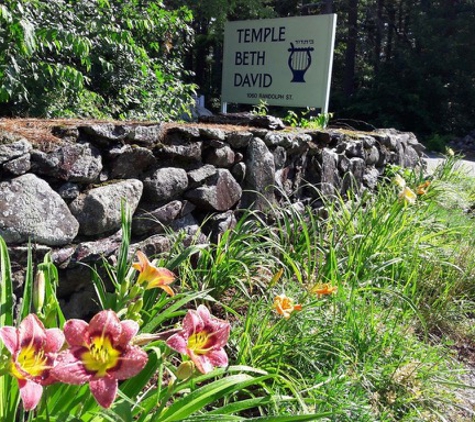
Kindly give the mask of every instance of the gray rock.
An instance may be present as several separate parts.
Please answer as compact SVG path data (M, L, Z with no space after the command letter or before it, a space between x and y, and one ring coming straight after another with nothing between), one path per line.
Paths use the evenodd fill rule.
M132 225L132 233L135 235L141 235L153 233L156 234L164 232L164 227L170 225L170 223L179 217L183 207L183 202L176 200L158 208L150 211L139 211L133 216Z
M99 261L103 258L107 258L117 253L122 240L122 231L120 230L109 237L104 237L99 240L87 242L82 242L78 244L68 263L68 267L72 267L80 263L94 263Z
M150 146L154 145L161 140L164 134L163 126L160 124L152 124L150 125L138 125L126 126L125 142L130 143L136 144L144 146Z
M226 139L226 135L224 131L220 129L215 128L211 128L201 127L199 128L200 136L201 137L205 139L224 141Z
M287 160L287 152L285 148L281 146L279 146L274 149L273 153L274 157L275 168L277 169L281 169L284 167Z
M56 246L68 244L77 236L79 226L78 222L72 215L62 198L43 180L32 174L25 174L9 181L0 183L0 234L7 243L23 243L31 240L45 245Z
M245 163L241 162L237 162L233 167L232 166L231 173L235 179L240 185L244 182L246 174L246 167Z
M232 229L236 226L237 222L236 218L233 211L226 211L228 212L214 214L208 219L206 221L204 228L209 235L210 239L213 243L217 243L220 236L227 231Z
M78 197L80 193L80 189L78 184L70 182L67 182L59 187L58 192L60 196L64 199L74 199Z
M31 168L31 156L28 152L27 154L21 156L13 159L3 164L3 168L12 174L18 176L27 173Z
M354 140L347 143L345 154L346 153L347 157L351 158L353 157L364 158L365 155L364 146L363 142Z
M366 164L369 166L375 165L378 163L380 155L379 152L378 148L375 146L371 146L371 147L365 150L366 160Z
M241 132L233 132L229 133L226 139L229 144L234 148L239 149L245 148L247 147L254 136L251 132L248 132L245 131Z
M204 162L213 165L217 167L228 168L234 164L235 160L235 154L229 145L223 145L222 147L216 148L209 148L204 158Z
M29 153L32 149L32 145L25 139L21 138L11 143L0 143L0 164L2 164Z
M263 210L275 202L274 188L275 180L275 168L274 157L265 144L260 138L253 138L247 149L246 166L246 175L244 183L244 188L246 191L243 196L242 203L242 207L251 207L257 210Z
M421 160L420 156L414 147L408 143L404 148L405 152L403 158L403 164L404 166L409 168L413 168L421 164Z
M185 190L188 186L188 176L185 169L174 167L165 167L156 170L151 177L144 179L144 198L146 201L157 202L165 202L179 197Z
M217 168L212 165L208 164L200 167L194 170L189 171L188 173L189 187L192 188L196 187L204 183L211 177L215 175Z
M77 182L90 183L96 181L102 169L102 158L98 149L88 143L83 144L75 144L62 146L49 153L37 151L32 151L32 168L39 174L46 175L68 181Z
M379 178L379 174L378 170L373 167L367 167L363 176L363 182L365 186L372 190L376 188L378 183Z
M242 190L240 186L232 176L228 169L217 169L215 176L209 180L208 184L185 192L185 198L187 198L199 208L206 210L225 211L231 209L239 200L242 194Z
M80 226L79 233L88 236L94 236L113 231L119 230L121 226L121 211L122 203L125 202L133 214L141 198L143 187L141 180L131 179L127 180L91 189L88 193L83 193L70 204L70 210L79 222Z
M163 128L161 124L143 125L134 125L107 123L101 123L97 124L77 127L80 132L90 139L92 138L102 144L112 142L134 143L146 146L150 146L160 141L163 135Z
M121 147L110 150L110 154L112 161L110 175L111 178L137 178L145 171L156 163L156 159L151 150L144 147L125 145Z
M339 165L339 157L337 153L325 147L322 151L321 175L320 188L323 196L332 196L335 194L340 192L342 185L342 180L339 173L338 169Z
M157 234L147 238L141 242L130 245L130 251L137 252L135 251L140 250L144 253L149 257L155 257L165 253L169 252L171 248L171 242L168 237Z

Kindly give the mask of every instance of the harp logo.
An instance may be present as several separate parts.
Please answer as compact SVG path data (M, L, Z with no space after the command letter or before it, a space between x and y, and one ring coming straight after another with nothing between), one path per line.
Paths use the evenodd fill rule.
M289 54L288 61L288 65L292 73L292 83L306 83L304 78L305 74L310 67L312 62L311 52L315 51L313 47L295 47L293 43L290 43L290 47L288 50Z

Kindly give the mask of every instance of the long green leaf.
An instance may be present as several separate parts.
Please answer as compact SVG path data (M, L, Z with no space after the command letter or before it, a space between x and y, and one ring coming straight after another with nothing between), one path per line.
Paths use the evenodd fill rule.
M319 413L300 415L288 415L276 416L260 417L247 419L247 421L266 422L284 422L307 421L311 422L320 419L327 418L335 414L331 412L323 412Z
M205 406L232 392L242 390L253 384L259 384L272 376L264 376L255 378L245 374L240 374L227 377L213 382L196 390L182 398L174 402L160 417L160 422L169 422L180 421L186 418L195 412L202 410Z
M33 265L32 250L31 243L29 243L28 248L27 261L26 272L23 289L23 296L20 315L22 321L31 311L32 298L33 286Z
M11 266L7 246L3 238L0 236L0 253L1 275L0 310L0 326L12 326L14 321L13 314L13 305L14 307L12 281Z
M11 266L7 246L3 238L0 235L0 265L1 269L0 290L0 326L13 326L14 322L14 315L13 311L14 305ZM15 421L19 400L19 391L16 381L9 375L0 376L0 421ZM0 345L0 351L3 355L4 349L3 342Z

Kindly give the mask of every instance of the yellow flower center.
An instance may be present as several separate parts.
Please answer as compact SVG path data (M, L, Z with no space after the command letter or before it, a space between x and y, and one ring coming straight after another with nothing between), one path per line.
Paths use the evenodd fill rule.
M121 352L113 347L108 336L101 336L99 337L94 337L87 351L83 352L81 359L87 371L94 372L96 373L96 377L101 377L105 376L108 370L117 366Z
M211 349L206 347L209 342L210 336L206 331L199 331L201 332L194 333L190 336L189 336L187 345L188 349L192 350L195 354L199 355L203 355L207 353Z
M22 347L16 361L12 361L10 365L10 371L11 375L19 379L25 379L25 373L32 377L40 376L48 368L47 363L47 359L44 354L44 350L36 351L32 344L27 345L29 346Z

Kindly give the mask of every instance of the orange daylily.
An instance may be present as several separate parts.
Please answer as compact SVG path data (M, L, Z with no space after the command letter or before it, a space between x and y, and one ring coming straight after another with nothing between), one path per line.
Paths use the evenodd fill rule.
M277 295L274 300L274 305L272 306L276 309L277 313L283 316L287 319L290 318L291 313L295 311L299 311L302 309L302 305L298 304L294 304L294 300L288 297L284 294L280 295Z
M416 190L416 192L418 195L422 195L426 194L431 183L428 179L427 181L426 181L418 186Z
M162 267L157 267L151 263L143 252L137 251L136 253L139 260L140 261L132 264L133 268L140 272L137 282L139 284L146 283L145 289L160 288L162 289L171 296L174 296L174 290L168 285L175 281L176 277L172 271Z
M320 283L313 287L311 290L312 293L316 293L319 297L325 295L330 295L336 292L339 289L335 286L333 286L329 283Z

